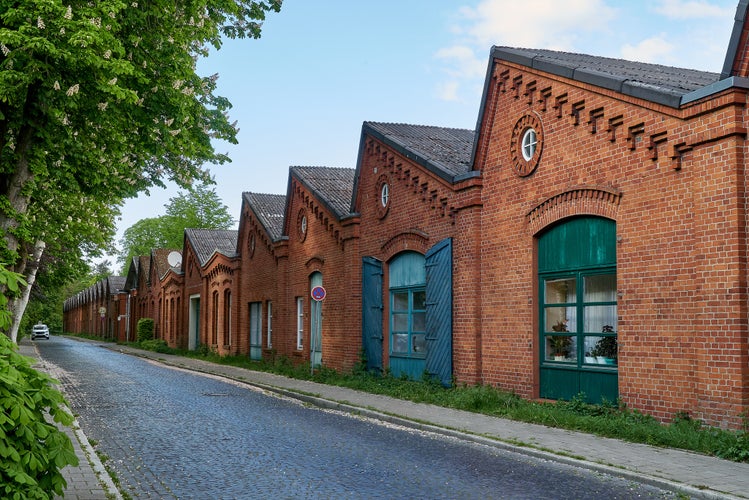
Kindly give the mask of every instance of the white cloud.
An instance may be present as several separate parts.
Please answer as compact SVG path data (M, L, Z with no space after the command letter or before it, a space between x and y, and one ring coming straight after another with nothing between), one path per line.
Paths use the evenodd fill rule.
M434 58L443 63L443 72L450 78L437 84L437 93L446 99L459 100L462 93L471 93L481 87L475 83L482 80L485 74L489 48L494 45L573 51L581 51L574 45L580 36L592 32L605 30L608 22L612 20L616 11L605 5L604 0L569 0L562 2L558 0L481 0L473 7L462 7L456 13L456 23L450 28L456 42L435 52ZM462 90L467 83L470 91Z
M674 51L675 46L666 40L664 34L662 34L643 40L635 45L626 44L621 48L622 58L630 60L644 62L660 62L669 60Z
M577 33L599 31L614 17L615 10L605 5L602 0L571 0L562 2L558 0L483 0L474 8L465 7L460 10L460 14L467 24L458 32L469 38L478 46L505 45L520 47L572 50Z
M705 0L659 0L654 8L655 12L672 19L681 19L732 18L736 8L735 4L730 7L721 7Z
M453 76L457 76L466 78L483 77L485 73L485 68L486 62L477 58L476 52L467 46L459 45L445 48L438 50L434 57L439 60L441 60L447 64L446 69L447 73Z
M453 80L438 84L436 91L437 96L440 100L447 101L459 102L460 100L459 94L460 86L459 82Z

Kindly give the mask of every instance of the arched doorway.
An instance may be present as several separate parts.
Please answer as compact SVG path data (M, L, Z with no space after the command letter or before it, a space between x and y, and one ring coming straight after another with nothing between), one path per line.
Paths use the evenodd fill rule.
M616 225L614 221L599 217L584 216L565 220L544 231L538 238L538 252L540 371L540 398L569 399L583 392L588 402L615 401L618 396L617 303L616 272Z
M407 251L396 256L389 265L390 315L389 319L390 329L390 368L393 375L397 377L404 375L416 379L420 379L425 370L426 346L426 277L424 256L415 252Z
M321 366L322 362L322 301L311 300L310 331L310 362L312 369ZM315 272L310 275L310 292L317 287L323 287L323 275L319 272Z

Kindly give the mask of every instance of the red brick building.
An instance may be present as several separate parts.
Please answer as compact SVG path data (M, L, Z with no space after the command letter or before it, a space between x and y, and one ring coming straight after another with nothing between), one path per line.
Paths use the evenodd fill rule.
M280 322L287 334L294 331L293 337L285 339L283 354L291 353L294 359L311 361L313 365L323 364L336 369L350 369L358 360L361 336L358 318L353 313L358 296L353 282L358 281L357 234L357 218L350 213L354 174L353 169L321 167L294 167L290 168L283 229L286 236L286 257L281 263L280 273L285 276L286 286L281 305L287 316ZM325 300L314 300L312 290L325 291Z
M364 122L356 170L292 166L286 196L244 193L239 231L218 246L209 232L187 230L182 265L159 278L169 317L158 319L169 343L194 348L203 343L223 353L262 358L280 355L341 370L351 369L363 351L368 368L421 379L425 373L442 381L499 386L528 398L567 399L582 393L591 401L622 399L629 406L666 420L684 411L712 425L737 427L749 406L749 291L747 284L746 108L749 86L747 0L741 1L721 74L569 53L493 46L475 130ZM88 328L93 294L84 294L66 306L66 328ZM126 282L153 286L134 279L149 272L138 269ZM140 316L156 309L148 304Z
M240 256L238 274L238 321L237 325L239 352L247 354L253 359L272 359L278 351L288 353L294 352L293 336L287 328L281 328L281 314L285 309L280 306L286 287L285 273L279 271L286 266L288 251L288 238L283 236L283 228L286 197L282 195L251 193L243 193L238 235L237 250Z

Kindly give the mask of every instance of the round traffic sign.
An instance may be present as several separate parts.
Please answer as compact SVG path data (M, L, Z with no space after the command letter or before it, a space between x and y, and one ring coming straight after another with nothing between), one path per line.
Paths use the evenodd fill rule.
M311 291L311 297L316 301L321 301L325 299L326 295L326 290L321 286L315 286Z

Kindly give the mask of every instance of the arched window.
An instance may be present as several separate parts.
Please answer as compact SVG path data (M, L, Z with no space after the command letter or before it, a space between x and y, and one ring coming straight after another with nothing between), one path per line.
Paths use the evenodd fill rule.
M426 277L424 256L415 252L406 252L399 254L389 265L390 303L390 357L425 358L426 304Z
M218 341L219 310L219 296L218 291L214 291L212 295L212 308L211 315L212 313L211 330L211 345L217 345Z
M224 330L224 345L229 346L231 345L231 290L224 290L224 316L223 320Z
M604 398L613 402L618 396L618 381L616 369L618 364L617 333L616 228L614 221L605 218L585 216L566 220L550 228L539 237L538 247L539 289L540 305L541 377L540 396L555 399L569 399L583 392L590 402L599 402Z

